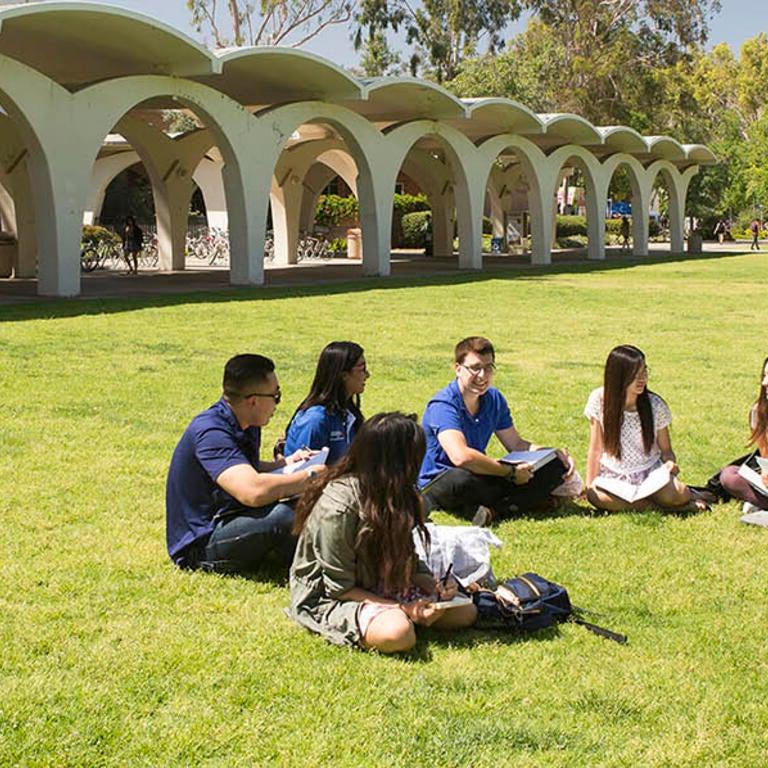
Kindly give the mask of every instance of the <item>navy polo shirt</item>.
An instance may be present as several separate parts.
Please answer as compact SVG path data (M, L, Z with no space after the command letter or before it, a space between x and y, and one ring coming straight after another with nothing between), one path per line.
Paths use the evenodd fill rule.
M444 430L458 430L463 434L469 447L484 453L491 438L496 431L507 429L513 426L513 420L505 398L498 390L492 387L479 398L479 410L475 415L470 414L462 397L458 385L458 381L454 380L430 400L425 410L422 421L427 443L425 456L421 468L418 484L421 489L443 471L455 468L438 441L438 434Z
M166 538L169 555L177 564L183 557L182 549L208 535L214 530L214 518L217 514L242 509L242 505L215 483L218 476L228 468L242 464L250 464L258 471L261 430L257 427L241 428L230 407L223 398L194 418L182 436L172 456L166 484Z
M343 413L329 410L323 405L318 404L297 412L289 427L286 438L285 455L287 456L304 447L316 450L329 447L327 464L331 465L337 463L348 451L355 433L355 416L350 410Z

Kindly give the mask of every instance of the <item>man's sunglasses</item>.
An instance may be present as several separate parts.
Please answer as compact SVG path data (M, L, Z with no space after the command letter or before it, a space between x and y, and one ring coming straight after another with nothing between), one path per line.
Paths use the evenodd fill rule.
M248 394L242 395L243 399L247 399L253 397L265 397L272 398L277 406L281 401L282 395L279 389L276 393L260 393L256 392Z

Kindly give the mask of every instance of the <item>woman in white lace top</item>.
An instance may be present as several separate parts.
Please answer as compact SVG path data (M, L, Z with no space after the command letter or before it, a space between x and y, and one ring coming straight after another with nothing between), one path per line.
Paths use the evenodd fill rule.
M669 433L671 414L666 402L658 395L647 390L648 370L643 352L632 345L620 345L611 350L605 365L604 386L596 389L589 396L584 413L590 421L590 436L587 465L587 496L591 504L601 509L614 510L633 508L661 507L665 509L694 510L706 508L706 503L692 495L690 490L677 476L679 472ZM668 480L663 487L629 502L600 486L603 479L616 479L637 488L656 470L663 466L668 470Z

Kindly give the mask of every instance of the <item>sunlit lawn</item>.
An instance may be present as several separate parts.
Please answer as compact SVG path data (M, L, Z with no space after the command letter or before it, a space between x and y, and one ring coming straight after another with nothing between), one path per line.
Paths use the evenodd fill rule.
M223 363L234 353L257 350L276 359L285 400L263 442L270 446L309 384L318 350L329 340L351 338L363 344L373 375L363 402L366 414L393 408L421 412L428 396L449 381L452 344L475 332L492 338L498 347L498 385L506 393L522 435L570 447L583 469L588 429L582 411L589 390L599 384L605 354L615 343L633 342L647 352L653 387L667 399L673 412L673 441L685 479L700 483L726 460L744 451L747 413L766 351L764 254L615 267L524 272L498 277L453 276L418 282L368 282L299 294L271 291L140 300L60 303L1 309L0 514L0 764L38 766L306 766L765 766L768 692L766 578L768 531L739 524L736 503L688 518L651 513L600 515L574 505L557 516L507 522L496 529L505 546L493 559L499 576L532 569L567 585L575 602L603 614L598 621L630 635L629 646L611 644L571 624L524 640L474 631L449 639L425 631L413 656L396 659L337 649L296 627L282 615L289 596L280 574L268 572L253 580L178 572L169 564L164 549L164 480L170 452L191 417L217 399Z

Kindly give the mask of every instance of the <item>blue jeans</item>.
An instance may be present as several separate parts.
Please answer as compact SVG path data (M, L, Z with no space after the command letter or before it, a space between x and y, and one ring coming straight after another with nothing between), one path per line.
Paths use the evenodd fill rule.
M228 573L243 573L255 571L268 553L275 552L282 564L289 565L293 557L297 540L290 531L294 520L294 509L286 503L275 504L253 509L246 509L219 519L206 545L198 566L205 570Z

